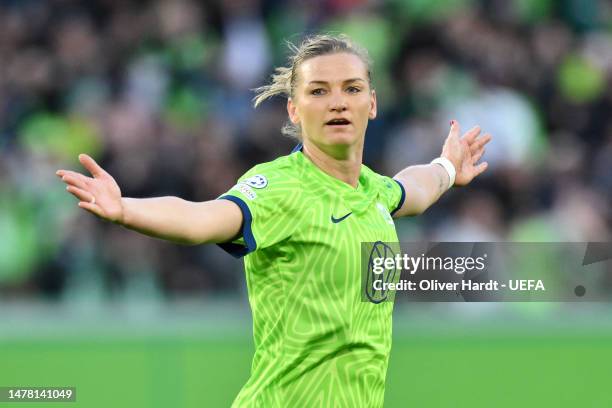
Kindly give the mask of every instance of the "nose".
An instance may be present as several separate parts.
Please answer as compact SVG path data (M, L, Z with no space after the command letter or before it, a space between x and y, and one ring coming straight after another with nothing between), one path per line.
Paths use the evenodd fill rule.
M347 110L347 104L344 95L336 93L335 93L332 98L330 105L330 109L331 111L342 112Z
M346 104L342 103L343 104L340 104L332 106L331 110L334 111L339 112L343 112L347 110Z

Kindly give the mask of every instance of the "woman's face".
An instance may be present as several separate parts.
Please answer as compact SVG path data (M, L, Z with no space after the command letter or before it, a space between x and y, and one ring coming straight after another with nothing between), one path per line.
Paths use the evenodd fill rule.
M338 53L311 58L305 61L297 69L297 85L294 97L289 99L287 107L290 119L293 123L301 125L303 141L310 141L326 152L339 147L348 147L363 143L368 120L376 117L376 94L369 86L366 65L358 56L348 53Z

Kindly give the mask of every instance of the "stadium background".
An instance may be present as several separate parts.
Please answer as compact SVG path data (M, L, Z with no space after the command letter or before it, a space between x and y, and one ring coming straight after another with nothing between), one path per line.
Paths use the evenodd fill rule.
M241 264L214 246L182 247L140 236L84 214L54 175L56 168L78 169L77 153L89 152L117 179L125 197L174 195L193 200L212 199L228 189L251 166L289 152L294 143L278 131L286 116L282 99L252 110L250 89L263 83L285 56L284 38L297 43L303 34L321 31L346 32L369 49L375 62L374 75L379 101L379 117L369 127L364 161L376 171L391 175L406 165L426 162L438 155L451 119L458 119L465 129L477 123L496 137L486 155L491 169L469 188L453 191L425 215L396 222L401 240L488 241L610 241L612 176L612 4L603 0L477 0L156 1L0 0L0 386L77 386L78 403L65 406L102 407L228 406L247 377L252 353L251 325ZM607 389L612 373L612 320L608 304L468 304L397 304L385 407L611 406L612 396Z

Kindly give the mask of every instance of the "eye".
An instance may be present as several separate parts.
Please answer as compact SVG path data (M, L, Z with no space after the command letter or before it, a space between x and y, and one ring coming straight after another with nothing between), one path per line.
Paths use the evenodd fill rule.
M316 88L312 90L311 89L310 94L313 95L317 96L319 95L323 95L325 91L323 88Z
M358 87L354 86L351 86L347 88L347 92L352 93L357 93L361 91L362 90Z

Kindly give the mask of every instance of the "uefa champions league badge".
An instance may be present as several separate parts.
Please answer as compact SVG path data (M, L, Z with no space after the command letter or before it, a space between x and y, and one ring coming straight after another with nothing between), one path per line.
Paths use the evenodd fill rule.
M265 176L261 175L256 175L247 179L242 182L254 188L260 189L266 187L268 183L268 182Z

